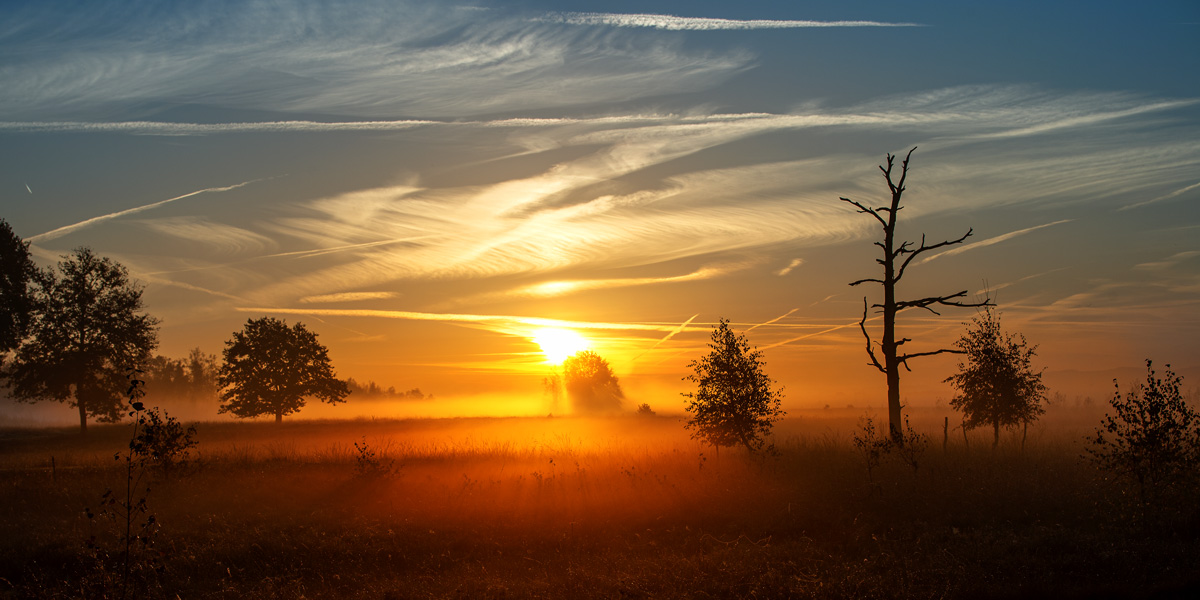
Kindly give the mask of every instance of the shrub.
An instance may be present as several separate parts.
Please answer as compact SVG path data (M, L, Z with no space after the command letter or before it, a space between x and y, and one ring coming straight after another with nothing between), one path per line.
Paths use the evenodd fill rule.
M1147 380L1123 394L1115 379L1116 392L1110 402L1115 414L1106 414L1095 434L1087 439L1091 443L1087 449L1093 461L1104 469L1136 483L1139 503L1143 509L1164 499L1164 495L1180 489L1195 475L1195 468L1200 462L1200 418L1185 402L1181 392L1182 378L1171 371L1168 364L1164 378L1157 377L1151 361L1147 359Z
M144 412L140 429L129 445L134 456L148 466L157 467L165 478L169 478L172 471L186 465L190 457L190 449L196 447L198 443L194 438L196 431L195 426L190 426L185 429L177 420L157 408Z

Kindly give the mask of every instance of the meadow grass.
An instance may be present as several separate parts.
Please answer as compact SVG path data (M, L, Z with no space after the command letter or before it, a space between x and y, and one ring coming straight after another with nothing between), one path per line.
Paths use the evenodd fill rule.
M885 459L870 478L850 439L856 416L790 418L777 428L775 456L749 456L733 449L716 452L689 439L677 418L365 420L198 424L198 458L171 480L153 479L148 503L161 527L155 547L160 570L145 594L169 598L257 598L744 597L881 598L1183 595L1200 590L1199 541L1195 504L1156 527L1133 519L1123 489L1082 459L1081 437L1068 420L1032 431L1023 451L1013 438L994 450L983 436L964 447L960 434L943 449L938 429L915 470L901 460ZM112 456L128 443L128 427L95 427L85 439L70 430L7 430L0 433L0 468L5 474L0 506L0 593L8 597L80 597L79 580L92 566L81 549L97 526L83 516L105 490L123 485L124 471ZM362 470L358 443L388 469Z

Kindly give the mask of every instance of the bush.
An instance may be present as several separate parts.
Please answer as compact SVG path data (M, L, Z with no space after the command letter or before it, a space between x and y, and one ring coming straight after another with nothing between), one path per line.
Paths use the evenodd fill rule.
M155 408L143 414L140 430L129 444L134 456L148 466L157 467L165 478L169 478L172 471L186 465L190 457L190 450L199 444L194 438L196 431L195 426L190 426L185 429L176 419Z
M1164 377L1157 378L1151 360L1146 360L1147 380L1123 395L1115 379L1116 390L1111 404L1115 414L1106 414L1095 434L1087 439L1091 443L1087 450L1093 461L1106 470L1136 483L1139 502L1143 510L1164 501L1173 492L1182 492L1200 464L1200 418L1185 402L1181 392L1182 378L1171 371L1169 364Z

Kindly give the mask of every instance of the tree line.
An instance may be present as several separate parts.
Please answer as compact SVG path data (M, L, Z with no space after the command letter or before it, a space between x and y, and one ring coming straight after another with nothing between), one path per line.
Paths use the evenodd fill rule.
M89 419L114 423L127 416L125 397L131 379L144 383L148 392L198 400L219 397L219 412L245 418L274 415L277 421L300 410L312 398L332 404L342 402L355 389L363 391L365 396L409 399L426 397L417 389L397 393L393 387L383 391L373 381L365 385L337 379L325 346L301 323L290 324L270 317L251 319L227 341L221 360L196 348L184 360L151 355L158 344L158 320L144 311L141 287L131 280L125 266L80 247L48 269L39 269L30 258L29 244L18 237L4 219L0 219L0 379L17 402L58 401L77 410L81 432L86 433Z

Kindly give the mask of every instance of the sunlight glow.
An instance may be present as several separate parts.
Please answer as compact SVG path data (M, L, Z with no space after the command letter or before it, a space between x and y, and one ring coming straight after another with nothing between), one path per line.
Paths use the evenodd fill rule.
M538 344L546 358L547 363L556 365L562 363L565 359L578 352L589 348L589 341L574 330L557 328L546 328L538 331L530 339Z

